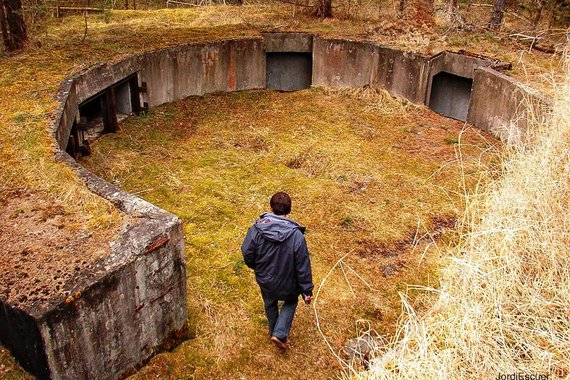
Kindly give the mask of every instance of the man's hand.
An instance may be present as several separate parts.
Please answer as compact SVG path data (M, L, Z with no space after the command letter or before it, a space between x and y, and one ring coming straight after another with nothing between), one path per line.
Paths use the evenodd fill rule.
M305 303L305 304L309 305L311 302L313 298L313 296L311 295L307 295L303 294L303 299Z

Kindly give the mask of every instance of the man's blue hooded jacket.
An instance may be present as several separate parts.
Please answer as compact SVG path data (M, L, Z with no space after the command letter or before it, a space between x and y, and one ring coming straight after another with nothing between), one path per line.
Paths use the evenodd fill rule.
M297 298L299 294L312 295L313 288L311 266L307 247L304 235L304 228L297 223L287 218L264 212L248 231L241 248L246 265L254 270L257 282L265 296L282 300Z

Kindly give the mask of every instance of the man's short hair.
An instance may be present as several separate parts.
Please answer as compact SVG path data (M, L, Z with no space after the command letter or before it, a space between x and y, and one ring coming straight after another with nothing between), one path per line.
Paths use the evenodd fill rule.
M275 215L288 215L291 211L291 199L287 193L281 192L277 192L271 197L270 204L272 210Z

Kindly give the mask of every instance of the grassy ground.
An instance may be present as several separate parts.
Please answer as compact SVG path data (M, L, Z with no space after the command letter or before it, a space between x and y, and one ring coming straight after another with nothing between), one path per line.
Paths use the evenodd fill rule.
M322 326L335 351L341 349L345 340L357 335L355 324L358 319L370 320L373 328L384 334L392 333L401 308L398 295L410 282L437 286L438 249L425 249L421 241L414 251L411 243L418 228L419 237L428 230L435 234L440 245L445 245L461 204L462 183L472 188L479 173L481 156L487 162L492 158L496 141L471 128L462 135L464 182L455 153L463 124L440 117L423 108L408 105L371 90L352 93L315 89L292 93L252 91L194 97L151 110L147 115L127 119L118 134L105 136L94 145L94 154L82 163L100 176L181 217L185 223L189 305L193 337L172 352L158 355L135 378L165 377L178 378L267 378L271 373L287 378L324 378L340 374L340 367L317 332L311 309L300 305L291 340L295 348L283 356L268 342L261 300L251 271L243 263L239 247L249 224L267 208L269 195L281 189L291 193L294 204L292 217L307 227L316 285L339 258L350 251L345 261L374 288L370 290L353 274L347 273L355 297L339 269L333 273L323 288L317 304Z
M89 15L87 21L87 33L84 39L85 24L82 16L72 16L61 19L50 19L35 26L31 33L31 41L25 50L15 55L0 54L0 148L0 194L5 197L4 190L25 189L45 191L53 198L69 200L74 206L68 207L68 215L79 214L90 220L92 228L116 223L118 218L106 202L90 194L67 167L52 161L53 142L46 130L51 120L52 113L57 105L54 96L61 81L71 75L97 63L118 59L132 53L172 45L225 38L236 38L258 35L260 30L300 30L311 31L325 35L368 39L410 50L431 53L448 48L452 49L463 48L514 62L512 73L532 84L540 86L550 78L541 74L557 75L560 70L559 60L549 55L525 51L525 46L510 43L497 37L479 33L451 32L441 35L442 30L434 24L417 23L412 14L403 21L387 9L380 21L350 20L319 20L298 14L293 17L292 8L267 5L239 7L220 6L189 9L142 11L110 11L103 14Z
M514 65L512 74L536 86L546 88L544 84L561 72L558 59L549 55L528 51L528 45L513 43L504 36L451 30L415 17L413 12L401 19L387 3L378 8L374 17L368 21L360 18L350 19L317 20L303 15L289 6L255 5L240 7L219 6L190 9L143 11L114 11L87 17L88 32L84 39L85 24L82 16L73 16L60 19L51 19L35 24L30 33L31 40L26 48L14 55L0 54L0 201L13 198L15 194L41 194L42 203L61 205L61 228L71 235L75 234L78 222L93 233L121 224L123 218L108 203L92 195L68 168L52 160L53 142L47 130L57 103L53 100L59 85L63 79L94 64L120 58L132 53L172 45L224 38L237 38L257 35L260 30L300 30L317 32L326 35L371 39L388 45L428 53L446 49L465 49L512 61ZM14 237L1 231L3 244L13 244ZM11 365L0 368L0 374L8 376L15 371ZM4 354L0 354L2 365L11 361Z

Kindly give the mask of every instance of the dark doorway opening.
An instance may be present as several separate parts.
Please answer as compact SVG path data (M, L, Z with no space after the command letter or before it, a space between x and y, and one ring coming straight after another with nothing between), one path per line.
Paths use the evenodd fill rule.
M110 89L106 89L106 90L85 101L79 106L80 122L82 130L88 131L93 134L98 134L106 132L115 132L117 128L117 123L116 114L110 111L114 108L112 105L112 95Z
M74 121L66 149L67 153L77 161L81 156L87 156L91 154L89 142L86 138L84 129L80 129L77 123Z
M430 98L429 103L429 108L436 112L448 117L463 121L466 121L471 95L471 91L473 80L468 78L462 77L445 72L441 72L433 77L432 81Z
M79 105L79 122L74 124L72 128L70 138L68 143L67 152L76 159L82 155L90 154L89 143L104 133L112 133L117 131L118 127L118 122L130 115L137 114L141 112L140 95L137 74L133 74L87 99Z
M270 89L285 91L294 91L309 88L312 83L312 53L307 53L278 52L276 53L266 53L266 87Z

